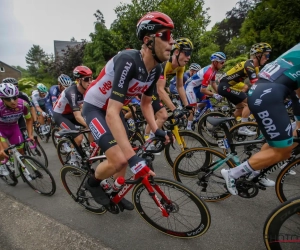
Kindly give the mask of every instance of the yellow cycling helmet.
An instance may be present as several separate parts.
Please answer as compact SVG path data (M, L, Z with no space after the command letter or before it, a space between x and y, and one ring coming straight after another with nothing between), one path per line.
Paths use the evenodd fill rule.
M270 52L272 51L272 46L271 48L270 44L261 42L262 43L258 43L253 45L252 46L250 50L250 55L253 55L257 53Z
M183 50L193 50L194 48L193 43L189 40L191 39L185 38L179 38L178 40L177 38L173 46L173 49L179 49L180 51Z

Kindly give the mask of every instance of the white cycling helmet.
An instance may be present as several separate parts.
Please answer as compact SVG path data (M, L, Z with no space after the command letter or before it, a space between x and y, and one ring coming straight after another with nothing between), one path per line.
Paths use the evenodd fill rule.
M73 83L71 79L68 75L62 74L58 77L58 81L62 86L66 88L72 85L72 83Z
M200 65L196 63L192 63L189 68L189 70L193 70L198 71L202 68L201 67Z
M0 98L5 98L14 97L19 95L19 91L17 87L11 83L1 83L0 86Z

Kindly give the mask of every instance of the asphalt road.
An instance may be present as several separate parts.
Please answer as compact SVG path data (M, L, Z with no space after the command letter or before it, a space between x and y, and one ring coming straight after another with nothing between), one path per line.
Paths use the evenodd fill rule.
M49 161L49 169L52 173L56 181L57 189L56 193L51 197L42 196L36 193L26 184L21 182L15 187L11 187L0 181L0 190L32 209L78 233L98 240L105 247L117 250L131 249L144 249L148 250L167 249L181 250L198 249L208 249L213 250L222 249L241 249L246 250L261 249L265 249L263 241L262 233L264 222L267 216L279 203L275 194L274 188L269 188L265 191L261 191L254 199L244 199L240 197L231 197L224 201L212 203L207 203L210 210L212 220L210 228L207 233L200 237L193 239L186 240L170 237L161 233L149 225L134 211L126 211L117 215L106 213L102 215L98 215L90 213L72 200L62 186L59 175L61 166L59 162L52 142L42 144L47 153ZM172 171L166 162L163 155L157 156L154 162L154 166L156 175L173 179ZM62 247L65 239L65 237L52 239L62 241ZM2 211L0 217L0 222L2 216L11 216ZM57 226L53 226L52 231L60 230ZM84 246L80 249L88 249L88 246ZM131 199L129 193L126 198ZM52 237L46 234L43 237ZM40 217L36 217L37 223ZM63 247L60 249L72 249ZM0 229L5 231L5 227ZM62 235L66 232L62 230Z

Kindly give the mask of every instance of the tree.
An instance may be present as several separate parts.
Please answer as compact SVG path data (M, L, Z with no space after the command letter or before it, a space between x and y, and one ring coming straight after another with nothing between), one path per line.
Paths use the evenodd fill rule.
M300 31L299 27L300 19L299 11L300 7L300 1L288 0L262 0L254 9L250 11L242 26L241 35L244 39L249 49L252 44L259 42L268 42L272 47L272 59L277 57L296 44L300 41Z
M116 54L119 48L113 43L114 37L111 31L106 28L103 13L98 9L94 15L96 17L95 28L95 32L90 34L91 42L85 45L84 58L83 60L85 65L89 67L93 71L94 75L98 75L98 74L108 60Z
M25 58L26 58L26 62L28 65L28 70L30 75L34 76L37 72L46 56L46 55L43 49L38 45L33 45L30 49Z

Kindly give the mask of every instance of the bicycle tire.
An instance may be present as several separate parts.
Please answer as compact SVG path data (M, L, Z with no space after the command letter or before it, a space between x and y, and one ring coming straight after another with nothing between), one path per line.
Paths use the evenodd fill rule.
M177 143L173 143L175 144L173 145L175 148L174 150L170 144L168 144L166 145L164 151L165 158L168 164L173 168L174 162L177 156L183 151L190 148L195 147L209 147L209 145L205 139L200 135L194 132L190 131L183 130L179 130L179 135L181 138L186 144L182 150ZM195 139L195 143L192 145L187 146L188 141L183 138L184 137L188 137L194 139Z
M143 136L140 132L130 131L129 134L129 140L133 148L134 147L135 147L143 145L145 142L145 140ZM135 143L138 142L138 145ZM131 133L133 134L130 134Z
M300 158L298 158L291 162L281 170L277 177L275 187L275 191L278 198L280 202L284 202L293 198L300 195ZM289 174L290 169L296 172L296 175L293 175ZM291 180L291 187L289 190L289 184L287 184L287 180L288 181ZM291 195L290 195L289 191L291 191L295 194ZM299 186L298 190L295 186Z
M9 170L7 166L7 169L9 173L10 174L6 176L0 175L0 179L4 181L7 185L12 186L16 186L18 184L18 180L16 176L15 175L14 171L12 171L9 167Z
M57 145L59 141L59 139L55 137L55 133L59 131L59 127L54 127L51 132L52 141L56 149L57 147Z
M64 138L62 139L58 142L56 150L57 152L58 158L62 165L63 167L70 159L70 153L72 152L67 152L63 151L64 145L62 144L67 143L70 145L71 148L73 146L74 147L72 142L68 139L66 138Z
M163 178L154 178L154 182L159 185L165 194L166 195L173 199L172 207L168 207L171 209L175 207L175 211L169 213L170 217L163 217L155 202L153 201L146 188L142 183L137 184L134 188L132 195L134 205L139 214L145 221L158 230L163 233L178 238L194 238L203 235L209 228L211 221L210 213L207 207L201 199L192 191L180 183ZM193 228L180 229L183 227L183 217L188 215L188 213L192 213L192 209L185 210L184 206L187 206L191 201L196 208L195 215L197 216L193 216L193 221L188 226L196 225ZM147 197L152 200L154 205L153 210L154 215L148 214L150 203L146 201L143 205L143 200ZM167 193L163 190L168 188L173 188L174 190L179 192L178 196L170 195L170 189ZM165 228L169 225L174 222L178 222L180 224L175 226L175 228ZM175 215L178 215L182 221L174 219ZM163 202L163 199L156 193L159 199ZM162 224L166 221L165 225L159 225L158 223ZM195 221L200 218L200 223ZM190 202L186 202L189 197ZM184 198L184 201L179 199ZM175 197L178 198L174 201Z
M44 150L42 146L37 139L35 139L36 147L35 149L30 149L30 147L26 142L25 145L25 153L26 155L38 158L37 160L41 162L45 167L48 167L48 159L47 155Z
M19 171L22 178L33 190L40 194L48 196L52 196L55 193L56 189L56 184L54 179L52 175L49 170L45 167L38 161L34 158L30 156L24 155L23 154L20 158L28 171L29 171L31 176L30 175L31 180L30 180L26 177L25 176L21 166L19 162L17 163L18 165ZM34 185L34 180L38 184L38 180L43 180L43 182L41 181L43 187L45 187L46 174L49 178L49 186L51 186L50 190L45 191L41 190ZM40 171L42 170L45 172L44 174ZM32 162L36 165L34 166L33 166ZM24 163L30 163L27 165Z
M199 197L205 201L210 202L220 201L228 198L232 195L228 191L226 187L225 181L220 173L216 173L216 171L220 171L222 167L218 167L213 173L206 177L205 176L212 162L217 163L216 156L221 160L225 160L226 156L220 152L215 150L211 148L192 148L183 152L176 158L173 169L173 173L175 180L180 182L196 193ZM193 167L193 171L180 171L181 162L185 167L185 159L190 159L195 155L195 167ZM196 158L198 152L206 156L201 167L200 161ZM230 160L224 162L227 167L231 168L235 167L234 163Z
M297 219L299 222L300 204L300 197L298 196L281 204L270 213L266 220L264 224L263 231L263 237L265 245L268 250L279 250L283 249L280 243L286 244L287 243L294 243L285 241L290 239L288 234L280 233L282 227L285 222L293 215L297 214ZM299 239L299 234L297 237L298 241L296 242L298 246L294 246L287 249L299 249L300 244ZM299 232L299 226L297 231ZM289 236L295 236L294 234ZM295 233L295 231L292 232Z
M230 128L229 132L231 135L234 144L235 143L240 142L244 142L250 140L256 140L259 138L260 134L260 130L257 123L255 122L244 122L242 123L236 124L232 127ZM240 162L243 162L247 160L254 154L259 151L260 151L261 147L264 143L252 143L254 144L235 146L235 147L237 155L240 160ZM249 130L258 132L256 133L258 134L254 136L240 135L238 131L242 126L246 126ZM223 153L227 155L227 149L223 149Z
M198 128L198 132L207 142L210 146L217 146L217 140L222 139L224 138L225 134L223 130L223 129L218 126L213 126L211 125L206 121L209 116L220 117L227 117L224 113L213 111L215 112L210 112L205 114L199 119L197 127ZM230 128L235 124L233 120L229 121L227 121L227 125L228 123Z
M69 165L65 165L60 171L60 177L63 185L65 189L72 199L83 207L90 212L97 214L103 214L107 211L105 207L95 202L91 195L88 197L83 196L84 194L85 196L88 191L83 187L81 188L80 193L81 197L78 198L76 194L83 180L83 178L86 174L86 170L80 169L76 167ZM74 180L73 183L77 182L76 187L72 188L71 187L71 182L67 182L67 176L72 176ZM95 203L96 208L93 207L89 204L92 200L94 205ZM73 174L76 173L75 175ZM82 177L81 179L79 178Z

